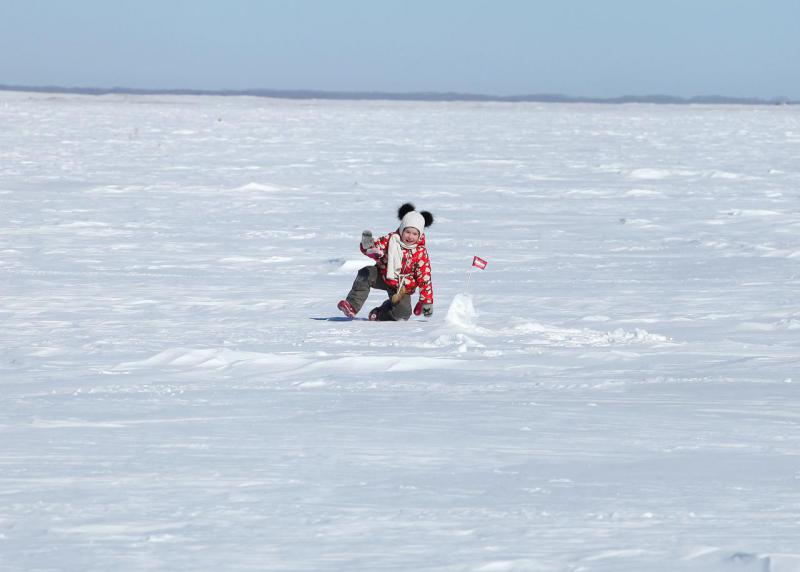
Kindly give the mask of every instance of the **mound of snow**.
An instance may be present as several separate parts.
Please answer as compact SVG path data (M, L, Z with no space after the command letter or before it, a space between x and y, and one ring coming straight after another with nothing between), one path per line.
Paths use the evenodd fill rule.
M617 345L650 344L666 343L671 341L668 337L658 334L650 333L644 329L636 328L633 332L618 328L612 331L601 331L584 328L566 328L534 322L521 321L509 331L515 334L535 334L527 343L534 345L553 345L567 347L576 347L585 346L604 347Z
M165 369L169 368L190 369L222 369L241 364L270 367L273 371L277 368L285 369L299 367L306 364L309 360L299 356L240 351L213 348L199 349L178 347L165 350L152 357L137 361L121 363L111 369L115 371L127 371L137 369Z
M633 169L629 174L629 178L640 179L663 179L669 177L674 174L670 171L661 169L648 168Z
M477 320L477 312L474 307L472 297L466 294L457 294L452 301L449 307L445 319L447 323L461 329L469 329L475 327Z
M659 191L647 189L633 189L626 192L624 196L635 197L646 197L663 196L663 193Z
M630 343L659 343L668 342L670 339L663 335L650 333L643 329L636 328L634 332L630 332L619 328L605 334L605 337L609 344Z
M230 189L230 192L280 192L282 189L276 186L251 182L236 188Z
M800 554L786 553L758 553L746 551L731 551L719 548L699 547L684 556L682 561L696 565L690 567L691 570L701 570L705 572L721 572L729 570L737 570L743 572L800 572Z
M783 319L776 323L776 329L785 330L800 330L800 319L792 318Z
M364 267L369 265L370 263L369 259L363 258L359 259L342 261L336 269L329 274L345 274L347 275L354 274Z

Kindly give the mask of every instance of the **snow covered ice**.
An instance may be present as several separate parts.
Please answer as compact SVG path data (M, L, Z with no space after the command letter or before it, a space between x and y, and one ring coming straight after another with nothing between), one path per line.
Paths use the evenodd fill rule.
M509 104L288 101L240 97L72 96L0 92L0 570L236 570L553 572L800 571L800 306L800 109L795 107ZM343 320L336 307L366 259L357 250L362 229L384 234L396 225L395 209L407 199L438 216L428 235L436 300L433 318L393 324ZM490 264L465 281L474 254ZM365 309L383 300L376 291Z

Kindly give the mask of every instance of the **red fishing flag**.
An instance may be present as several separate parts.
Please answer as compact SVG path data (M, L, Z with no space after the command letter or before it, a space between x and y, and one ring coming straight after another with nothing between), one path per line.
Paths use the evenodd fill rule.
M486 268L488 261L481 258L477 256L474 256L473 259L472 266L474 266L482 270Z

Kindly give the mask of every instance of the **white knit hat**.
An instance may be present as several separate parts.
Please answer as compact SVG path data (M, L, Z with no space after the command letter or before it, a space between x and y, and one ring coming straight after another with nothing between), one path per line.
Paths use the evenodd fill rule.
M407 202L402 205L398 210L398 218L401 221L398 230L401 235L403 230L408 227L417 229L422 237L426 227L430 227L434 222L434 215L428 211L417 211L413 203Z
M424 233L425 225L425 219L422 214L416 211L411 211L403 216L399 228L399 232L401 236L405 228L414 228L418 230L421 237Z

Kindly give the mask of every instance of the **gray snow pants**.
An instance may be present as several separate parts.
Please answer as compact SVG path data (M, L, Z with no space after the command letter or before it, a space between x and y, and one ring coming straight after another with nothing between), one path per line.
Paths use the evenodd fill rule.
M383 290L387 292L389 297L378 309L378 320L383 321L389 321L408 320L412 314L411 297L406 295L396 304L392 304L391 297L398 290L386 284L377 267L373 265L361 268L358 273L351 289L346 298L356 312L359 312L366 301L372 288Z

